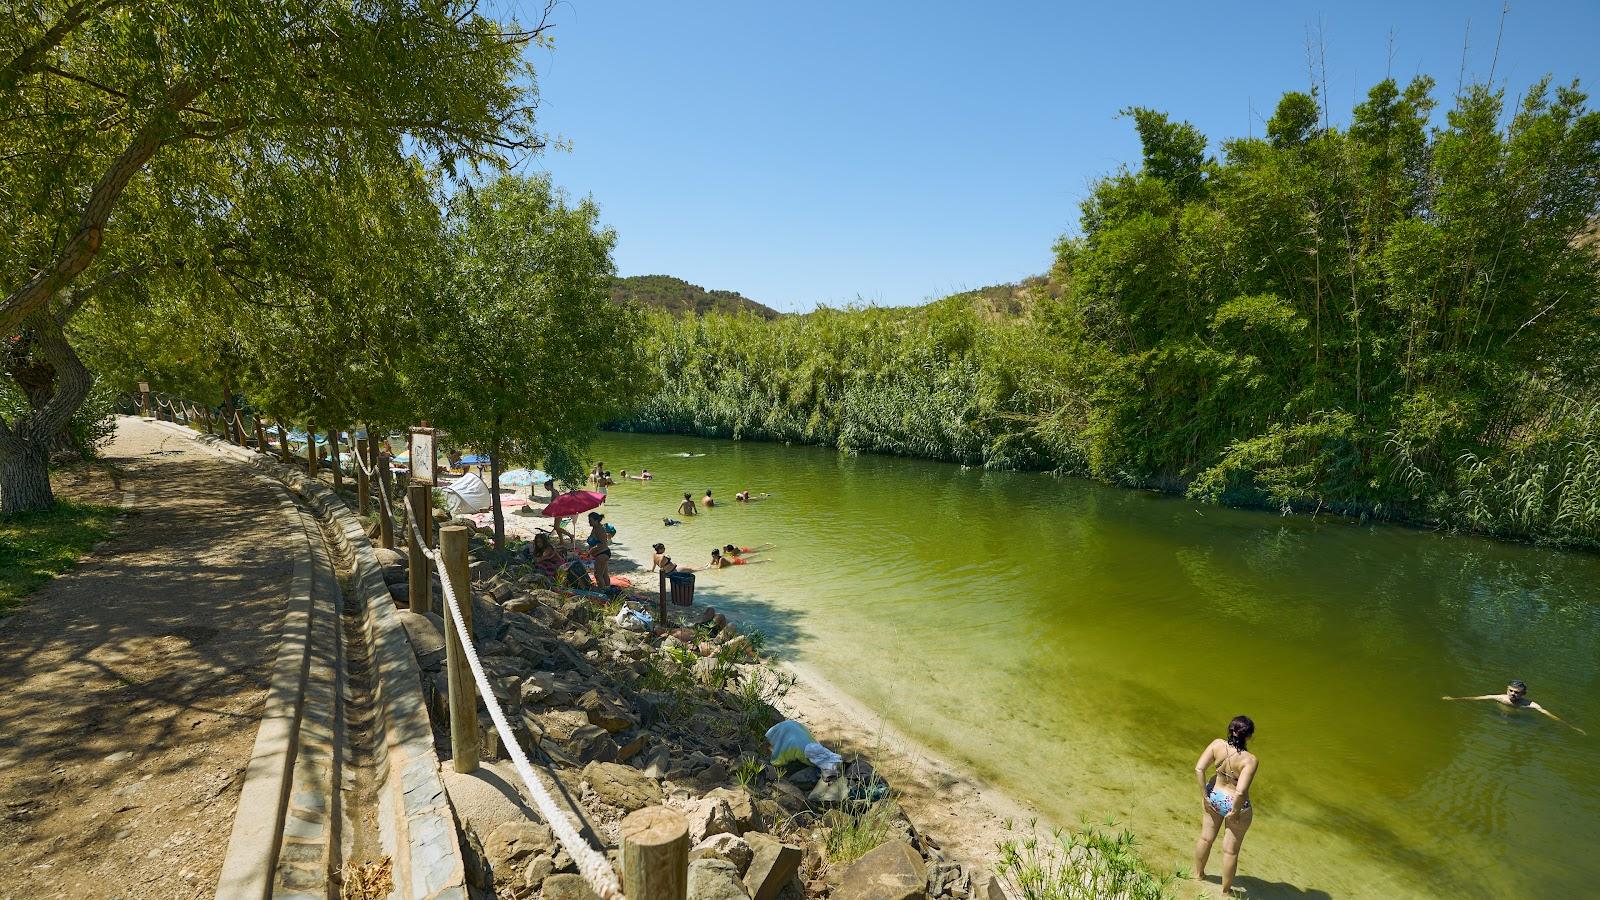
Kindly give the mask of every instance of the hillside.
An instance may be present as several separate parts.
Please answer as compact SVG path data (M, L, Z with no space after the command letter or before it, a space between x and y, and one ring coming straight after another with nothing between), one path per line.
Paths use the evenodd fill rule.
M630 300L642 306L661 308L675 313L701 315L711 312L722 313L750 312L766 320L777 319L781 313L733 291L709 290L674 277L663 275L645 275L614 279L611 296L617 301Z

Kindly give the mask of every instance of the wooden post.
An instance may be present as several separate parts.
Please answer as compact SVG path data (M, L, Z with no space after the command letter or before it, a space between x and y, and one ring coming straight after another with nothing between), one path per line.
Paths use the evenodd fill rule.
M667 583L667 574L663 569L659 574L659 590L658 603L659 609L657 627L665 632L671 628L668 618Z
M252 417L255 433L258 453L266 454L268 451L268 444L264 425L259 415L253 413Z
M476 689L460 636L448 603L442 603L445 622L446 657L452 761L456 773L469 773L477 770L479 761L479 743ZM472 626L472 612L468 566L468 533L464 526L453 525L439 528L439 548L445 570L442 574L447 578L461 612L461 624L470 637Z
M393 549L395 545L393 515L391 500L393 493L390 481L388 451L380 449L375 458L375 468L378 479L377 490L379 506L380 546L387 549Z
M213 433L211 413L209 407L202 408L202 417L205 429L205 433L209 435Z
M307 447L307 470L310 477L315 479L319 471L319 462L315 440L316 434L313 426L308 422L305 427Z
M623 820L620 827L622 882L623 893L627 900L685 900L687 892L687 878L689 843L687 822L683 813L661 806L654 806L634 811Z
M369 481L366 469L370 464L370 438L360 436L363 432L357 432L354 451L355 463L354 471L356 484L358 515L364 517L369 513Z
M140 385L142 416L147 418L151 416L151 393L148 383L141 382Z
M342 468L340 464L340 457L339 430L335 427L327 432L334 491L339 492L342 488Z
M428 561L417 543L419 530L430 549L434 544L431 496L431 487L426 484L409 483L407 489L408 504L415 512L414 520L408 513L407 539L409 570L409 608L413 613L432 613L431 592Z

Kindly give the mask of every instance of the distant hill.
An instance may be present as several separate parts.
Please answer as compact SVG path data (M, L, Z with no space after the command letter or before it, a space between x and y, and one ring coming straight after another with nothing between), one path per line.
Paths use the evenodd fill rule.
M780 312L732 291L708 290L675 277L663 275L644 275L615 279L612 288L613 299L619 302L629 300L641 306L660 308L679 314L734 313L749 312L768 320L780 317Z

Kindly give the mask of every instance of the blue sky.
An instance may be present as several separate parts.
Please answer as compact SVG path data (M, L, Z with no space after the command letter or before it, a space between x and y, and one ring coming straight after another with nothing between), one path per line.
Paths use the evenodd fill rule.
M1500 21L1500 2L1183 3L695 2L564 0L554 13L556 49L532 51L541 93L540 127L572 145L524 163L525 172L547 171L574 196L592 195L619 236L615 260L622 275L668 273L711 288L733 289L785 311L855 302L905 304L1044 272L1057 236L1077 229L1078 205L1092 180L1138 158L1138 141L1119 108L1147 104L1196 123L1213 141L1262 129L1280 93L1308 85L1307 38L1323 35L1329 95L1337 118L1387 72L1403 81L1420 72L1435 76L1442 105L1453 95L1465 55L1467 78L1488 77ZM1544 74L1600 87L1600 3L1519 1L1507 17L1494 78L1514 96ZM521 0L525 23L537 9Z

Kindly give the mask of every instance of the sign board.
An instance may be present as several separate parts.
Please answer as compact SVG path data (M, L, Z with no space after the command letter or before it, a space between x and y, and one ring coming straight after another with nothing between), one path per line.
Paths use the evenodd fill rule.
M142 393L149 393L150 387L148 382L139 382L139 391Z
M433 484L436 465L434 430L430 428L413 428L410 432L409 457L410 463L410 480L414 483Z

